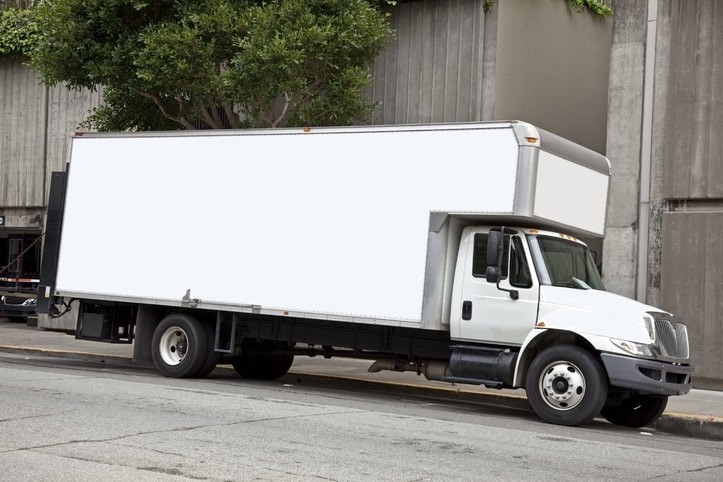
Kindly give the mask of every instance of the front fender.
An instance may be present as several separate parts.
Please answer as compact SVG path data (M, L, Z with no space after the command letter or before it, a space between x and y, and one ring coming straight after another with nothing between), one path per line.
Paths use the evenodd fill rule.
M627 319L605 313L574 308L549 305L541 308L536 327L576 333L586 338L605 339L613 338L646 344L651 343L651 339L642 316L638 319ZM595 348L602 349L594 343Z
M551 345L563 343L581 346L598 353L605 352L618 354L630 357L629 353L623 351L611 342L611 338L630 340L639 343L650 343L650 338L642 319L637 323L632 320L626 320L605 314L565 307L555 311L549 310L540 317L535 327L527 336L521 346L515 369L514 383L517 388L523 386L527 368L532 359L541 351Z

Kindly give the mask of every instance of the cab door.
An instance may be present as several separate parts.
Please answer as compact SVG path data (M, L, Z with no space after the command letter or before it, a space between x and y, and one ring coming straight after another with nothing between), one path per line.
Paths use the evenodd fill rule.
M459 330L453 330L453 337L458 339L508 345L521 345L529 332L533 329L537 319L539 299L539 283L535 274L524 234L519 232L505 235L502 274L499 287L507 291L499 290L496 283L488 282L485 276L487 267L487 230L476 232L470 232L462 238L467 240L464 265L459 265L465 271L461 276L457 276L456 281L462 281L461 296L455 297L454 302L459 304L453 312L453 316L459 316L459 320L451 320L453 325L457 324ZM517 291L517 300L511 295L510 290Z

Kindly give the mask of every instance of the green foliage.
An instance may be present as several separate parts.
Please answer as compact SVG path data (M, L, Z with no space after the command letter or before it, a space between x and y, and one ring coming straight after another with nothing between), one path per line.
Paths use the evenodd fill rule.
M367 67L392 38L387 19L369 0L209 0L202 2L195 0L46 0L37 7L38 22L44 35L31 56L31 64L49 85L64 81L70 88L93 88L102 84L105 104L92 112L84 126L102 130L245 127L346 124L368 119L373 107L363 95L363 89L371 82Z
M0 0L0 10L15 9L27 9L32 7L36 2L36 0Z
M613 13L611 8L605 4L598 0L568 0L570 5L575 9L579 11L586 9L597 15L605 17L611 17Z
M231 84L253 94L244 101L244 109L254 118L260 118L273 125L279 121L279 112L274 113L265 108L282 95L281 113L288 108L293 111L288 117L293 124L347 124L360 117L365 118L371 111L371 106L353 101L361 96L362 90L370 80L365 68L387 44L389 32L380 22L380 15L371 8L344 9L339 6L365 3L346 0L335 0L323 2L293 1L276 2L247 9L240 24L250 33L241 40L240 50L233 59L229 75Z
M28 55L36 43L39 35L38 26L32 10L26 10L9 9L5 10L0 10L0 56L17 57Z
M568 0L569 5L578 12L582 12L583 10L587 10L597 15L604 17L611 17L613 13L611 8L599 0ZM487 12L493 8L494 4L494 0L485 0L483 7L484 11Z

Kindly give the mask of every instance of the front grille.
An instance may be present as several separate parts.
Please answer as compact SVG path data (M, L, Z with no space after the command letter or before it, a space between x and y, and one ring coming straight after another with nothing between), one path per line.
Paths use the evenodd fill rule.
M655 318L656 343L662 357L666 358L682 360L688 360L689 356L689 350L686 324L663 318Z
M24 303L27 298L26 297L6 296L5 295L4 303L8 305L22 305L23 301Z

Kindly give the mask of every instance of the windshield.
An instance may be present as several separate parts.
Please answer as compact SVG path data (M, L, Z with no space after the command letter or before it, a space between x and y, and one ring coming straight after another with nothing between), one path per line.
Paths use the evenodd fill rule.
M548 236L529 236L530 244L534 262L540 276L540 283L545 284L582 289L588 289L605 290L604 286L589 250L584 244L561 238Z

